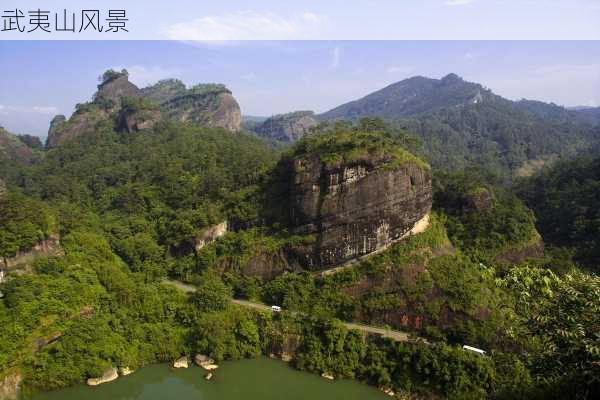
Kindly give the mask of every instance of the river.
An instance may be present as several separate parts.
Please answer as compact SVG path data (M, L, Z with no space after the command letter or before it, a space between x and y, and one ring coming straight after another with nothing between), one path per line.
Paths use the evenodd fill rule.
M40 393L26 397L27 400L158 400L166 399L193 400L306 400L381 400L390 398L377 389L355 381L347 380L329 381L319 376L295 370L281 361L262 357L257 359L228 362L223 362L210 381L204 379L205 371L198 367L192 366L187 369L172 369L167 363L148 366L118 380L95 387L89 387L83 384L56 391Z

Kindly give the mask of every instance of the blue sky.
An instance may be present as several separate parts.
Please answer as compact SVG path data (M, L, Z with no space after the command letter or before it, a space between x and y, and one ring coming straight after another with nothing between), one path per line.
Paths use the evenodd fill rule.
M189 85L204 82L218 82L226 84L233 92L245 115L266 115L306 109L322 112L343 103L363 96L396 81L415 75L439 78L451 72L456 73L468 80L477 82L510 99L530 98L568 106L581 105L600 106L600 41L458 41L289 41L233 42L214 44L171 41L0 41L0 56L9 62L0 62L0 123L13 132L45 136L50 119L57 113L70 115L76 103L89 101L96 88L98 76L107 68L128 68L132 82L142 87L168 77L179 78Z

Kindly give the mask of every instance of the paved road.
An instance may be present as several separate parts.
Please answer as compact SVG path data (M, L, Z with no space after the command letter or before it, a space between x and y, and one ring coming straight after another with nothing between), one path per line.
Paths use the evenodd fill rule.
M342 322L348 329L361 331L366 333L379 335L385 338L389 338L398 341L405 342L410 340L409 334L405 332L399 331L361 324L346 322ZM271 311L271 307L265 304L236 299L232 299L232 303L245 307L251 308L264 311ZM173 286L187 293L195 292L197 290L192 286L179 281L165 279L162 283ZM426 340L422 338L418 338L421 342L428 344Z

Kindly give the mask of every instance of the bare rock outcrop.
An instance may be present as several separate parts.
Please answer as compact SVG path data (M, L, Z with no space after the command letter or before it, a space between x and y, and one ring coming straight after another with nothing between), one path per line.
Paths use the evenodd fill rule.
M284 142L294 142L298 140L308 133L314 127L318 124L313 111L298 111L286 114L276 115L267 119L261 124L257 126L254 130L261 136Z
M23 379L21 374L18 372L12 372L0 378L0 400L15 400L19 397L19 393L21 385Z
M173 367L176 368L187 368L189 367L188 358L187 356L184 356L179 358L173 362Z
M315 235L316 240L313 246L306 248L304 253L307 266L312 269L320 269L345 262L376 251L403 237L429 212L432 202L432 185L430 168L420 160L401 149L387 143L387 139L366 136L356 142L348 135L337 138L314 139L324 143L307 144L288 161L292 170L290 195L291 221L297 233ZM365 142L383 140L369 151ZM337 153L330 153L331 148Z
M30 266L38 257L50 257L63 255L64 252L60 244L60 240L59 235L55 234L37 243L33 248L26 250L18 250L15 256L8 258L0 259L0 265L6 270L15 269Z
M195 238L195 250L199 251L205 246L213 242L213 241L226 234L228 230L228 221L224 221L218 224L210 226L203 231L200 235Z
M187 89L181 81L171 79L162 81L152 86L142 89L143 97L154 102L162 107L169 118L182 122L189 122L208 127L220 127L235 132L240 131L241 121L241 110L231 91L221 84L199 84Z
M92 386L96 386L105 383L110 382L115 380L119 377L117 368L113 367L104 372L102 376L97 378L90 378L86 380L87 385Z

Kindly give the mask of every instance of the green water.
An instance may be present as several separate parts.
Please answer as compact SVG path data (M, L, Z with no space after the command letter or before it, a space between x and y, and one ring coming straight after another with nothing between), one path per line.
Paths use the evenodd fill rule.
M185 369L173 369L165 364L154 365L143 368L130 375L122 377L115 381L94 387L80 385L57 391L34 394L26 399L31 400L155 400L170 399L185 400L189 399L200 400L305 400L353 400L388 399L389 397L372 387L350 380L329 381L317 375L296 371L283 362L266 358L222 363L210 382L204 379L205 371L195 366Z

